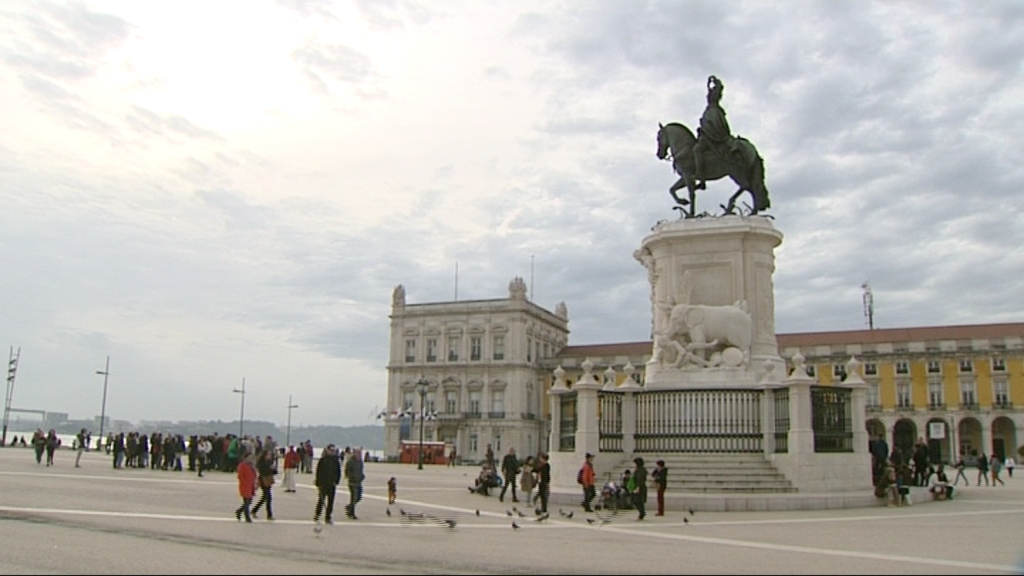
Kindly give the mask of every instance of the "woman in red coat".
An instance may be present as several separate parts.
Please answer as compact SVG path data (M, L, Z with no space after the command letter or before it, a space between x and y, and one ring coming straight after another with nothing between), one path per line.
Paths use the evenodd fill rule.
M251 453L245 453L237 467L237 473L239 492L242 499L242 505L235 510L236 519L240 521L243 514L246 522L252 522L250 508L256 490L257 480L257 474L253 462L253 457Z

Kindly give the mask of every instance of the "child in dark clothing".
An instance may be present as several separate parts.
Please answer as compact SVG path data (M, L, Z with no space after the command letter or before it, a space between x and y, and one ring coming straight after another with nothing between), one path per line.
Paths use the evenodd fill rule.
M387 483L388 504L394 504L396 500L397 494L397 482L395 477L391 477Z

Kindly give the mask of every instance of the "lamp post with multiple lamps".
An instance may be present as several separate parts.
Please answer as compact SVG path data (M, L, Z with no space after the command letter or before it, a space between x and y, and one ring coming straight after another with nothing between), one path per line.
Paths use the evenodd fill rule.
M426 414L425 405L425 399L429 386L429 382L422 378L417 381L416 386L417 391L420 397L420 402L421 408L419 417L420 419L419 440L418 461L418 470L423 470L423 446L424 422Z
M109 371L109 364L110 358L108 354L106 358L106 363L104 371L97 371L96 374L103 375L104 379L103 392L101 410L101 414L99 430L99 436L100 440L105 442L103 434L104 433L105 417L105 409L107 394Z
M293 409L298 407L298 405L292 403L292 396L289 394L288 411L287 429L286 436L286 446L290 446L290 438L291 418L291 414Z
M241 395L240 427L239 438L242 438L244 435L244 412L245 396L246 392L245 387L245 378L243 377L241 389L236 388L232 391Z

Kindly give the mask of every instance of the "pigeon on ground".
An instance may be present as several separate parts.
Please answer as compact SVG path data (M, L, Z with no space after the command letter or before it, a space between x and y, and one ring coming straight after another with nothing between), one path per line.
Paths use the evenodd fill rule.
M562 509L560 507L558 511L561 516L566 517L567 517L567 515L565 511Z
M404 511L405 510L400 508L400 513L402 516L406 516L408 514Z
M478 508L475 512L476 516L480 517L480 512Z
M517 515L521 518L525 517L526 515L521 511L517 511Z
M685 517L683 518L684 524L688 524L689 522L687 518Z
M594 519L592 518L586 518L586 520L588 524L592 524L594 523Z
M387 508L386 510L386 514L389 518L391 515L391 513L390 508Z
M443 522L450 528L454 528L457 524L455 520L449 519L445 519Z
M573 518L574 514L574 512L573 511L569 511L565 516L568 520L569 519Z
M691 516L695 514L695 512L693 508L691 507L687 509L689 510L688 511Z
M513 515L512 511L511 510L507 510L506 513L508 517L512 517Z
M511 525L513 529L517 530L520 528L518 524L513 520Z

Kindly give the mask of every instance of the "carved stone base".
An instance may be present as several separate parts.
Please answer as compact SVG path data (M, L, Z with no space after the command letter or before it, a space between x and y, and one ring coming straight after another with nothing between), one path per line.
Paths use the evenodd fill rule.
M756 386L764 374L765 361L775 365L775 374L784 374L784 362L779 356L775 335L773 274L775 268L774 251L784 237L765 216L732 216L663 221L646 237L634 255L647 269L651 287L653 358L646 371L647 386L651 388L734 387Z

